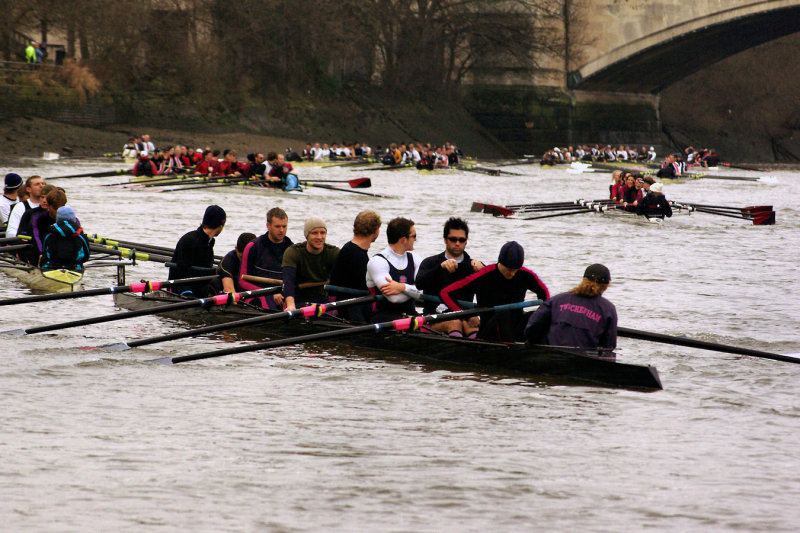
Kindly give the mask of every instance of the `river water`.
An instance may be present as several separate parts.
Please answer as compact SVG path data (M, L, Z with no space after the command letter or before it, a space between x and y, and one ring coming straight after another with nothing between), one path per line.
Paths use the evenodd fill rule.
M21 337L2 337L0 511L6 531L156 530L161 531L618 531L622 529L686 531L796 531L800 523L800 365L620 338L619 360L658 367L665 390L649 393L585 386L566 386L361 357L349 350L310 351L298 346L171 366L146 363L151 358L189 354L246 342L246 337L222 335L158 344L126 352L85 351L78 348L184 330L186 323L147 317ZM215 248L220 256L232 247L240 231L264 232L264 212L278 204L290 214L289 237L302 241L302 219L313 214L328 219L328 241L339 246L349 240L353 216L363 208L377 209L385 221L400 214L416 220L419 252L423 257L442 251L441 226L449 215L463 216L471 225L469 253L491 263L505 240L518 240L526 249L526 262L556 294L574 286L589 263L602 262L611 268L613 283L606 296L616 304L622 326L781 353L800 353L798 268L800 173L774 171L778 184L707 180L664 186L669 199L711 204L776 206L777 226L755 226L746 221L706 214L678 215L662 227L586 214L533 221L501 219L469 211L473 200L501 204L604 198L610 176L516 165L505 169L525 175L493 177L471 172L425 175L412 171L353 171L344 168L300 169L301 176L321 179L372 178L372 191L397 195L390 200L312 188L306 197L215 188L171 193L100 188L121 178L59 180L88 233L167 246L198 225L207 204L218 203L228 212L228 223ZM0 308L1 330L40 325L115 312L110 296ZM36 170L45 177L108 169L108 161L39 163ZM129 279L166 279L164 266L142 262L129 270ZM114 285L113 272L96 268L86 275L85 288ZM0 298L17 297L29 292L0 273ZM727 169L727 175L759 175ZM386 246L382 235L372 253Z

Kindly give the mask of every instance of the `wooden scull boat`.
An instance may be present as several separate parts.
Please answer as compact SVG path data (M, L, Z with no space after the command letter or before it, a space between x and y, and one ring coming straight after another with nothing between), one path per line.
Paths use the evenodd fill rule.
M593 384L639 390L658 390L662 388L658 373L654 367L617 362L614 357L600 357L597 352L590 353L567 348L543 346L527 346L523 343L505 343L455 338L435 333L399 333L390 331L349 337L336 341L360 350L367 350L368 356L416 361L443 367L465 368L503 375L533 377L546 377L554 383ZM274 321L260 329L250 329L249 332L270 338L295 336L350 327L351 323L326 315L316 319ZM268 312L246 304L205 309L195 308L163 314L169 317L192 323L219 323L261 315ZM156 291L140 296L124 293L114 294L115 304L133 310L153 307L185 300L180 296L164 291Z

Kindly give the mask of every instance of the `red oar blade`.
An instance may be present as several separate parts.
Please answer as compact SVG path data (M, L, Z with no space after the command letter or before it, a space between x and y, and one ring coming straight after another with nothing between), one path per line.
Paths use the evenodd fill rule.
M751 206L745 207L741 209L742 214L754 214L760 212L768 212L773 210L773 206L769 205L769 206L766 205L762 206Z
M370 178L357 178L348 180L350 187L355 188L369 188L372 184Z
M776 222L776 211L764 211L760 212L753 213L753 225L774 225Z

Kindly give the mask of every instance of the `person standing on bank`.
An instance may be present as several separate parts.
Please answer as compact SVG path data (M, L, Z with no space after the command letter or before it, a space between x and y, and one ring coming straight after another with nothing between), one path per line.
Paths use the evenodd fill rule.
M357 290L367 291L366 281L367 267L369 260L368 251L371 245L378 237L380 233L381 219L376 211L366 210L358 213L353 224L353 238L343 245L335 263L330 280L331 285L350 288ZM367 323L370 313L371 303L367 305L342 308L338 312L339 316L353 322Z
M469 228L466 222L460 218L452 217L445 222L443 233L444 237L445 251L422 260L416 279L416 286L426 294L431 295L438 295L445 287L466 277L483 268L484 264L477 260L473 260L465 250L469 234ZM479 325L479 317L472 317L467 320L456 320L436 323L430 326L434 331L446 332L455 337L468 336L477 332ZM429 314L445 311L446 306L430 301L426 301L423 306L423 314ZM455 299L460 296L455 294Z
M366 285L372 294L382 294L385 298L377 300L374 307L375 313L370 319L374 322L381 322L418 314L415 307L415 301L422 293L414 284L421 261L419 256L413 251L417 236L414 221L397 216L388 223L386 231L388 247L371 258L367 265Z
M215 238L221 233L226 222L226 213L219 205L211 205L206 209L200 226L195 230L187 233L181 237L177 244L171 262L175 265L170 267L168 279L172 280L211 275L213 271ZM180 285L181 293L200 298L206 297L214 291L211 283L205 281L187 285Z
M547 288L534 272L524 267L524 248L515 241L509 241L502 246L496 264L489 265L469 276L442 289L440 295L445 305L455 311L462 309L452 296L457 292L463 295L468 295L467 300L471 300L474 293L479 307L491 307L524 301L527 291L533 291L541 301L550 297ZM508 311L487 313L481 316L481 324L477 337L484 340L495 340L507 342L522 340L525 321L521 308Z
M544 344L585 349L603 349L612 350L616 347L617 335L617 315L615 305L602 296L610 284L611 277L608 268L601 264L593 264L586 268L582 281L578 286L567 292L559 294L544 302L531 316L525 329L525 337L528 344Z
M328 298L324 291L324 285L329 282L330 276L339 251L338 247L326 243L327 233L326 223L322 218L312 216L305 221L304 228L305 242L294 244L287 249L283 256L282 265L283 295L286 310L295 310L298 304L303 305L310 303L327 303ZM302 284L315 284L309 287L300 287Z

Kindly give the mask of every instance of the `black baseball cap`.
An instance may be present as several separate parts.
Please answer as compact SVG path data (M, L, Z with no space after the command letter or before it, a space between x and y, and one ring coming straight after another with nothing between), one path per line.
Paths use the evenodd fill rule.
M592 264L586 268L583 277L600 284L609 284L611 280L609 269L601 264Z

